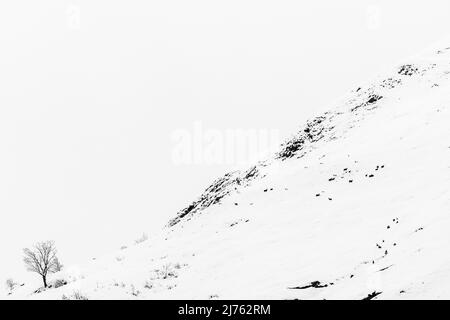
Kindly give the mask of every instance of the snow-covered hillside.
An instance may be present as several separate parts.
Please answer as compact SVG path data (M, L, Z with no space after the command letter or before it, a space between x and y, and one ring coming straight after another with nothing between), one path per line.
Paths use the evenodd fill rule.
M54 275L53 280L64 279L68 284L34 293L39 288L27 284L14 290L8 298L53 299L69 298L112 299L357 299L450 298L450 125L450 43L448 48L432 51L395 68L385 75L355 89L325 113L307 122L274 156L243 171L230 173L214 182L201 197L176 215L160 233L143 242Z

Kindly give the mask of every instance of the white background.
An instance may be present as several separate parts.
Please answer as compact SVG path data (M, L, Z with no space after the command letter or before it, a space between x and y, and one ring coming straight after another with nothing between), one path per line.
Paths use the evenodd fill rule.
M201 192L215 178L230 169L231 165L175 165L172 160L173 142L170 137L175 130L191 130L195 121L201 121L206 129L276 129L285 137L336 98L377 73L380 69L393 64L447 35L450 25L450 5L448 1L343 1L211 1L99 1L24 1L1 1L0 8L0 248L1 253L0 280L12 276L20 281L27 278L21 259L21 249L39 240L56 239L63 263L70 265L117 248L148 232L150 236Z

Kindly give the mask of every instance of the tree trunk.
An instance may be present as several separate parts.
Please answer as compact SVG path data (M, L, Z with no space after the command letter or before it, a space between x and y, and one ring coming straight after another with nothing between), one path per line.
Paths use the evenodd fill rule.
M46 276L43 275L42 278L43 278L44 288L47 288L47 285Z

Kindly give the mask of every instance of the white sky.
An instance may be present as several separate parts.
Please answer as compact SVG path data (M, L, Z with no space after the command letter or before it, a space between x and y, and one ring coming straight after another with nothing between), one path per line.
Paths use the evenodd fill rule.
M21 248L39 240L56 239L63 262L69 265L114 249L136 238L145 231L150 235L202 192L212 180L230 169L231 165L175 165L172 160L173 142L170 137L176 129L192 130L195 122L200 121L205 129L274 129L287 136L329 102L376 74L382 67L392 64L445 36L450 27L450 4L447 0L416 3L412 1L311 1L217 0L116 1L110 0L48 1L17 0L0 2L0 249L2 253L0 280L9 276L27 280L21 260Z

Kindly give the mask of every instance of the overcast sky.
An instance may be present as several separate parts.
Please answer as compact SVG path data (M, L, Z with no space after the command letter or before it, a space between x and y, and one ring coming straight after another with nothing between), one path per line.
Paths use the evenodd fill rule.
M386 66L392 65L443 37L450 28L450 4L447 0L416 3L412 1L318 1L210 0L122 1L108 0L50 1L17 0L0 2L0 179L1 251L0 280L9 276L27 280L21 260L21 249L35 241L55 239L64 263L70 265L115 249L147 232L150 236L180 209L196 198L212 180L234 167L234 163L206 162L202 157L195 163L174 161L174 151L179 145L177 133L188 133L195 140L195 132L200 126L204 136L209 129L219 133L240 130L257 130L285 137L333 100L375 75Z

